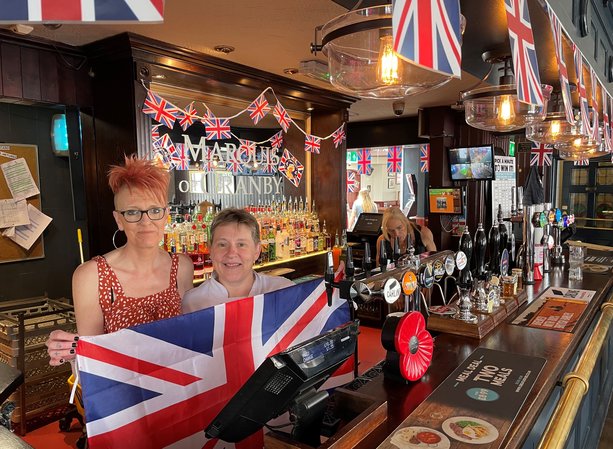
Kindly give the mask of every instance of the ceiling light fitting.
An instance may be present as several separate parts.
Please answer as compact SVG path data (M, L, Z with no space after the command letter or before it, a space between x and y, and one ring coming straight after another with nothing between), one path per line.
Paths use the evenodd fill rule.
M578 138L582 137L580 126L578 122L571 124L566 119L566 114L563 112L549 112L542 122L532 123L526 126L526 138L532 141L545 144L559 145L572 142Z
M378 6L350 11L333 19L321 27L321 46L316 42L311 44L311 51L315 54L321 50L327 58L331 84L341 91L363 98L384 99L399 99L441 86L451 80L451 76L424 68L398 57L393 50L392 31L392 4ZM319 27L315 29L316 41Z
M218 45L212 48L217 52L222 53L226 55L235 51L235 49L233 46L225 45Z

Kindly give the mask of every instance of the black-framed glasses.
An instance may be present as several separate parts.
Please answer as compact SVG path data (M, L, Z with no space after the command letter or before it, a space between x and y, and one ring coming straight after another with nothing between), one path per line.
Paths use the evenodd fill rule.
M154 207L147 210L132 210L116 211L123 216L126 221L130 223L134 223L139 222L142 218L143 214L146 213L150 220L156 221L165 217L166 211L166 207Z

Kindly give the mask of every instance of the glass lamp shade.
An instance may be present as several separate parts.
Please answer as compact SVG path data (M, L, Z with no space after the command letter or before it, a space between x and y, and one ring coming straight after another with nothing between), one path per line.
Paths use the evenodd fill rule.
M462 98L465 108L465 120L470 126L487 131L507 132L524 128L530 124L541 122L545 119L547 106L552 89L550 85L542 85L543 97L543 106L532 105L518 101L515 84L507 84L476 89L463 93Z
M559 149L559 154L560 159L567 160L578 160L589 159L611 154L606 151L602 145L600 147L593 149L581 151L574 150L570 151L566 151L563 149Z
M526 126L526 138L532 141L547 144L555 145L560 144L571 143L576 139L582 137L579 123L570 124L567 120L564 112L551 112L546 115L544 121L540 122L532 123Z
M363 98L386 99L398 99L438 87L451 80L451 76L420 67L397 56L393 51L391 27L392 5L384 5L355 10L339 16L322 26L322 51L328 58L330 81L338 90Z
M582 136L577 137L569 142L555 145L555 148L562 152L567 154L570 153L589 154L600 153L599 156L605 153L603 144L599 142L586 134L588 133L583 131L583 122L578 121L578 125ZM599 131L602 135L602 131L600 128ZM598 156L590 156L594 158Z

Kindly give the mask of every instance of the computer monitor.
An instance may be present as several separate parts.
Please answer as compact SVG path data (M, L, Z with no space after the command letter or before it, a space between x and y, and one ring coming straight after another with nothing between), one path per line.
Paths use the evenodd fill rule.
M355 234L360 234L377 235L380 233L381 229L383 214L379 213L368 213L362 212L359 216L354 227L352 231Z
M489 180L494 179L495 174L494 169L494 158L493 145L480 145L480 146L461 148L449 148L448 153L451 179L455 181L460 180Z
M259 430L270 420L286 412L298 398L306 396L310 391L316 391L334 372L342 364L355 353L358 330L358 321L356 320L267 358L214 419L205 430L206 438L218 438L227 442L239 442Z

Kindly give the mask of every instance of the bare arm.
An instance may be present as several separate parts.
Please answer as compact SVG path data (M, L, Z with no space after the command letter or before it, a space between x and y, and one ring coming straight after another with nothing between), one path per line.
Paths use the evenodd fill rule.
M73 274L72 285L73 298L78 332L80 336L95 335L99 335L104 333L104 324L103 313L99 302L98 285L98 275L96 261L89 261L78 267Z
M383 244L384 237L382 235L377 239L376 246L376 250L374 255L372 254L371 253L371 258L374 258L375 262L375 267L378 267L379 265L379 258L380 248L381 244Z
M422 225L420 230L422 241L423 242L425 246L427 251L436 251L437 249L433 239L433 235L431 231L428 227Z

